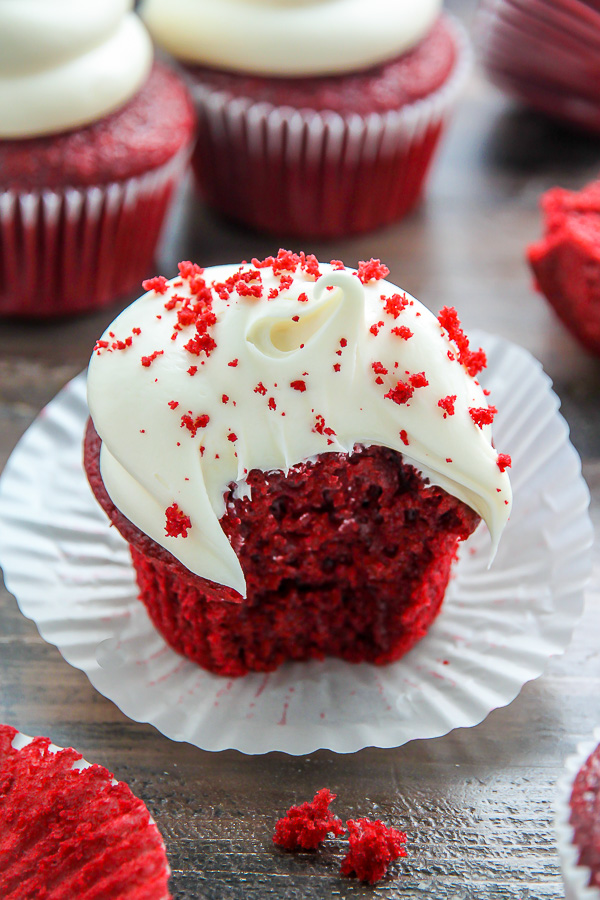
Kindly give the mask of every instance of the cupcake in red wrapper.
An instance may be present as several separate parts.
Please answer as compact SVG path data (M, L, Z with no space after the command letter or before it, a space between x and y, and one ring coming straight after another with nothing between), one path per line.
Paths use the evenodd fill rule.
M330 238L369 230L393 222L412 209L421 196L433 154L467 72L470 55L462 28L441 13L439 0L398 4L383 0L370 4L366 15L363 0L345 0L341 3L253 3L225 0L216 15L211 2L144 0L140 10L157 42L183 62L190 79L199 117L199 134L192 162L202 194L210 205L233 220L271 233Z
M600 181L595 181L576 193L555 186L541 197L545 231L544 238L527 248L527 257L535 278L536 286L546 297L561 320L577 339L592 353L600 356Z
M22 900L41 897L53 900L169 900L168 883L170 872L162 839L143 802L134 796L126 783L116 781L104 767L87 763L76 750L56 747L45 737L29 738L10 726L0 724L0 894L4 900Z
M481 59L491 79L501 87L530 106L550 116L594 132L600 132L600 83L598 76L600 57L598 36L600 32L600 9L585 0L482 0L476 24L477 44Z
M285 661L335 656L354 662L389 663L406 653L426 632L440 608L457 546L485 518L495 545L510 511L509 458L492 449L490 427L495 413L475 377L485 364L484 351L471 349L454 310L445 308L438 317L384 278L389 270L376 259L364 263L354 272L338 261L321 265L314 257L281 250L276 257L204 270L190 263L180 263L180 276L168 282L162 276L145 283L148 292L123 312L97 343L89 368L88 395L92 419L85 442L85 467L96 498L129 543L142 599L156 627L174 649L220 675L241 675L250 670L272 670Z
M98 309L127 293L148 273L169 201L189 156L196 118L186 86L167 66L153 62L151 42L140 20L120 0L75 10L73 4L53 4L47 15L40 13L39 4L26 1L0 10L0 199L0 315L52 317Z
M565 888L566 900L600 900L600 742L600 728L595 730L593 739L578 746L577 752L566 761L564 774L559 783L559 792L556 805L556 834Z

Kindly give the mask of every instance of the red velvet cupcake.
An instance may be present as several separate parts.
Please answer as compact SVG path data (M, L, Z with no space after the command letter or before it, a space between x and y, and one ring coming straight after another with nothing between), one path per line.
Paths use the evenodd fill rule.
M584 346L593 353L600 356L600 181L590 184L577 193L556 187L542 195L541 204L544 215L545 233L543 239L527 248L527 257L535 277L537 289L544 294L563 323Z
M482 350L471 350L453 309L443 309L438 320L418 302L383 279L388 269L373 259L354 272L339 262L324 266L309 256L280 250L278 257L204 270L187 262L180 264L180 277L167 282L162 276L144 284L150 292L122 313L97 344L89 367L88 394L92 418L85 441L85 467L95 496L130 545L142 600L158 630L174 649L218 674L241 675L250 670L271 671L284 661L336 656L353 662L392 663L425 634L439 611L458 544L485 518L496 542L510 510L509 458L491 448L490 427L494 415L475 377L486 362Z
M218 14L207 15L206 3L145 0L140 10L157 42L186 64L199 117L199 133L192 164L203 196L212 207L237 222L275 234L332 238L373 229L399 219L415 206L421 195L433 155L466 74L469 56L465 36L457 24L439 13L439 0L398 4L376 0L365 17L364 3L348 0L341 4L292 2L271 5L225 0Z
M188 92L180 78L162 64L152 63L152 47L143 26L134 14L123 15L123 4L114 0L97 8L81 9L73 21L73 4L53 4L52 14L40 15L38 5L25 0L18 10L0 10L0 53L10 74L0 73L0 315L50 317L99 309L128 292L148 273L170 198L187 162L196 119Z
M477 43L482 61L491 79L501 87L530 106L550 116L594 132L600 132L600 82L598 76L600 61L599 46L600 8L584 0L482 0L476 25Z
M42 897L49 900L167 900L170 896L167 885L170 872L162 839L143 802L134 796L126 784L118 781L102 766L88 764L74 749L59 749L45 737L28 738L9 725L0 725L0 894L4 900L22 900Z

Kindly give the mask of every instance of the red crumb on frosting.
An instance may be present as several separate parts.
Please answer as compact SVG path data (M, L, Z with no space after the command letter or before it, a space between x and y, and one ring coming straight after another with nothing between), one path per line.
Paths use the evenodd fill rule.
M238 358L234 358L236 359L231 360L228 364L229 367L237 367L238 365Z
M381 298L384 302L384 309L386 313L396 319L408 304L408 300L405 294L394 293L391 296L381 295Z
M411 384L414 388L426 387L429 383L426 377L424 372L410 374L409 380Z
M186 538L188 534L188 530L192 528L190 517L185 514L178 506L175 501L165 512L166 517L165 530L166 535L172 537L181 537Z
M342 875L355 875L361 881L373 884L381 879L386 873L389 864L397 858L406 856L404 845L406 841L406 834L379 821L373 821L366 818L354 820L348 820L347 825L349 833L349 850L342 863L341 870Z
M145 291L153 291L160 294L165 294L168 288L167 279L163 276L157 276L150 279L145 280L142 282L142 286Z
M449 337L457 346L459 353L459 362L464 365L470 375L474 377L486 367L487 363L486 357L484 351L480 348L476 351L471 351L469 347L469 341L461 326L456 309L453 307L444 307L439 313L437 318L441 325L446 331Z
M322 435L335 436L336 432L330 427L326 426L325 420L323 416L317 413L315 421L315 424L312 430L317 433Z
M185 279L191 279L203 275L204 269L195 263L188 261L182 261L178 263L178 269L181 275Z
M481 428L485 425L490 425L493 423L494 417L497 412L496 407L490 406L492 407L469 408L469 414L477 426Z
M512 465L512 461L510 455L506 454L500 453L496 459L497 465L501 472L503 472Z
M369 261L359 261L357 275L361 283L365 284L372 280L380 280L386 277L389 273L389 268L378 259L371 258Z
M444 412L444 419L448 415L453 416L455 413L455 409L454 405L458 395L448 395L438 401L438 405Z
M194 366L190 366L187 370L187 372L190 376L194 376L198 370L198 366L192 365Z
M176 409L179 405L179 401L173 400L168 402L168 406L173 410Z
M409 443L408 436L406 430L402 429L399 433L400 438L404 445L408 447Z
M181 417L181 423L180 427L186 427L194 438L199 428L204 428L208 425L210 418L208 414L204 414L193 418L192 411L189 411Z
M339 260L334 259L330 261L330 265L332 266L334 270L339 271L345 270L345 266L343 262Z
M302 392L306 392L306 384L304 380L297 380L290 382L290 387L297 391Z
M158 356L163 355L164 351L160 350L158 351L154 351L151 355L147 356L142 356L141 359L142 366L149 367L152 363Z
M268 400L268 408L271 410L276 410L277 408L276 402L274 398L270 397Z
M267 392L266 388L262 382L259 382L257 386L254 388L254 392L264 396Z
M375 373L379 375L388 374L388 371L380 361L376 361L372 363L372 367Z
M231 432L227 437L228 440L233 443L234 442L238 440L237 435L233 432Z
M289 850L314 850L327 838L328 833L338 836L344 833L345 829L340 819L334 816L329 810L329 806L336 796L325 787L316 793L312 801L290 807L285 816L277 820L273 841L277 845Z
M411 398L414 392L414 387L410 384L399 380L394 388L390 389L384 396L386 399L390 399L399 405L407 403Z
M197 334L184 345L184 349L193 354L198 356L203 352L208 357L212 351L216 348L216 341L207 333L200 334Z
M377 323L372 325L369 330L374 336L377 336L381 327L383 327L384 323L385 322L381 321Z
M391 329L391 333L401 338L402 339L407 340L413 337L413 332L406 326L396 326Z

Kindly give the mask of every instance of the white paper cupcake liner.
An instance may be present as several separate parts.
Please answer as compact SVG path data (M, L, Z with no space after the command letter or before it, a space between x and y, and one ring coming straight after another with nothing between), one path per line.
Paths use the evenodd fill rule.
M473 59L465 31L457 21L446 16L457 48L456 64L446 82L427 97L396 110L362 116L273 105L219 91L199 81L190 85L199 117L199 141L192 161L208 202L229 216L264 230L280 234L329 237L373 229L397 219L409 210L419 198L435 147L465 83Z
M600 726L593 733L592 738L579 744L575 753L566 760L564 771L557 785L557 797L555 805L555 831L565 889L566 900L600 900L600 889L588 886L591 874L589 867L579 865L579 849L574 843L574 830L569 821L571 811L570 800L574 780L578 772L589 756L600 742Z
M0 190L0 314L39 317L62 315L100 308L130 290L148 274L162 225L175 186L179 181L190 157L191 147L187 145L164 164L139 176L103 185L23 192L15 190Z
M441 613L426 636L401 661L387 666L355 665L334 659L286 664L275 672L232 679L210 674L171 650L151 624L137 593L127 545L96 503L83 473L81 444L87 415L84 375L71 382L40 415L16 448L0 481L0 558L9 590L13 591L24 614L35 621L43 638L57 646L67 661L86 672L93 685L134 720L151 723L168 737L212 750L233 748L252 754L276 750L303 755L321 747L349 753L370 745L392 748L413 739L436 737L457 727L476 725L493 709L511 702L525 682L541 674L549 657L564 651L582 607L584 586L590 571L592 531L588 514L589 494L550 383L539 365L526 351L492 336L472 335L487 349L489 364L481 379L499 410L494 426L496 446L513 457L514 508L492 568L488 569L490 540L482 525L463 546Z

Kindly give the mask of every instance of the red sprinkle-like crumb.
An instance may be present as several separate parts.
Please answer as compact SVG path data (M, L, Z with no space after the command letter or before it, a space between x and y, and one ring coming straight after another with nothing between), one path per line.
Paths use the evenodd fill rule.
M173 410L176 409L179 405L179 401L173 400L168 402L168 406Z
M330 812L329 806L336 796L325 787L316 793L312 801L290 807L285 816L277 821L273 841L277 845L289 850L314 850L327 838L328 833L338 836L344 833L345 829L341 821Z
M405 294L395 293L388 297L382 294L381 298L384 302L384 309L386 313L396 319L408 304L408 300Z
M429 383L426 377L424 372L410 374L409 380L411 384L414 388L426 387Z
M312 430L317 433L322 435L335 436L336 432L331 428L326 426L325 420L323 416L317 413L315 421L315 425Z
M444 410L444 419L449 415L451 416L455 414L454 404L457 398L457 395L448 395L438 401L438 406Z
M497 412L496 407L490 406L492 407L469 408L469 414L477 426L481 428L485 425L490 425L493 423L494 417Z
M306 384L304 380L297 380L290 382L290 387L300 392L305 392L307 388L306 389Z
M372 280L379 280L385 278L389 273L389 268L378 259L373 259L373 258L368 261L359 261L357 273L359 279L361 283L365 284Z
M391 328L391 333L397 336L402 339L407 340L413 337L413 332L406 326L399 326Z
M202 275L205 270L198 265L189 261L181 261L178 265L179 272L184 279L191 279Z
M212 337L207 333L203 333L201 334L197 334L184 345L184 349L193 354L199 356L203 351L207 357L216 347L216 343Z
M192 528L190 517L181 511L175 501L165 512L166 516L165 532L167 536L176 537L181 537L186 538L188 534L188 530Z
M273 411L277 409L276 400L272 397L271 396L268 400L268 408Z
M158 356L163 355L164 351L160 350L161 351L155 351L150 355L141 357L141 362L143 367L149 367L152 363Z
M380 361L376 361L372 363L372 367L375 373L379 375L388 374L388 371Z
M510 455L501 453L498 456L496 461L499 469L503 472L512 465L512 461Z
M237 435L233 432L231 432L227 437L228 440L233 443L234 442L238 440Z
M341 271L345 269L345 266L343 262L339 260L333 259L330 262L330 264L334 270Z
M374 336L377 336L381 327L383 327L384 323L385 322L381 321L377 323L372 325L369 330Z
M180 427L186 427L194 438L199 428L204 428L208 425L210 418L208 414L205 414L198 416L194 419L191 411L181 417L181 423Z
M167 279L163 276L157 276L150 279L145 280L142 282L142 286L145 291L154 291L160 294L165 294L168 288Z
M254 388L254 392L264 396L267 392L266 388L262 382L259 382L257 386Z
M198 366L191 366L187 369L187 373L191 376L194 376L198 370Z
M381 879L385 874L389 864L397 858L406 856L404 845L406 841L406 834L379 821L373 821L366 818L354 820L348 820L347 825L349 832L349 850L342 863L341 870L342 875L355 875L359 880L373 884Z
M231 361L228 364L229 367L237 367L238 365L238 359L236 358Z
M440 324L447 332L449 337L457 346L459 353L459 362L464 365L470 375L474 377L486 367L487 363L486 357L484 351L480 348L476 351L469 350L469 341L461 326L456 309L453 307L444 307L438 315L438 320Z
M409 444L408 436L406 430L402 429L399 433L400 438L405 446L408 446Z

